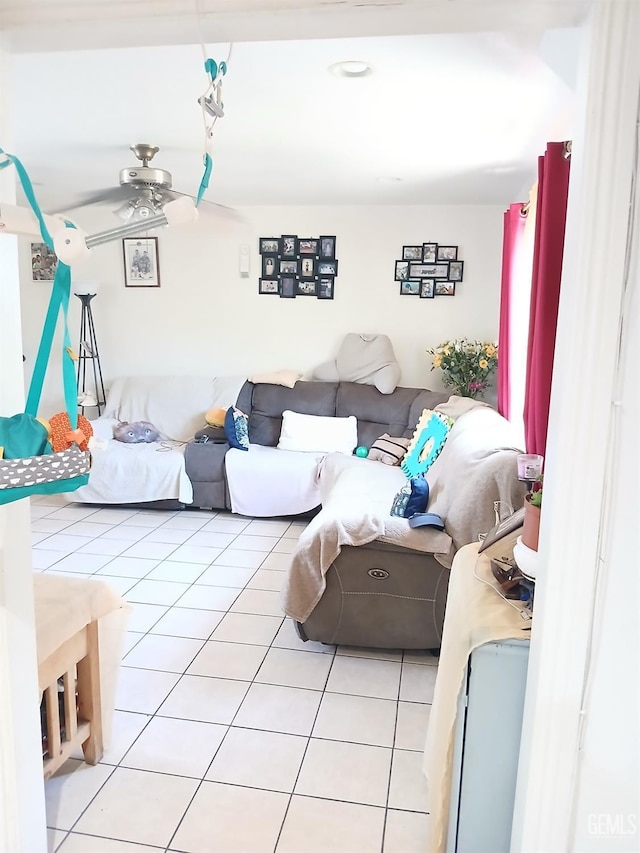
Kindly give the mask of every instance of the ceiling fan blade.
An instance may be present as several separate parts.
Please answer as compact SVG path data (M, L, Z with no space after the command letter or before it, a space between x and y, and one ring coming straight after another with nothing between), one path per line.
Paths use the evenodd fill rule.
M213 202L203 198L198 207L198 211L206 211L211 214L215 215L219 215L227 219L238 222L244 222L244 218L234 209L216 202ZM163 192L165 196L170 194L175 198L186 196L195 200L195 196L173 190Z
M59 205L56 210L49 210L48 212L54 214L68 211L75 208L84 207L96 204L106 204L123 202L136 194L129 189L121 186L117 186L81 195L66 205Z

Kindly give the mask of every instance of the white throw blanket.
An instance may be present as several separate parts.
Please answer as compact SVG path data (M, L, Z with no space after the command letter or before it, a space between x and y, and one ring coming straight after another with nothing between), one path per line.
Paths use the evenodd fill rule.
M336 454L328 454L320 465L320 490L323 509L310 523L301 535L283 589L283 607L287 615L301 622L306 620L320 599L326 586L325 574L344 545L360 546L378 540L423 552L446 555L451 548L451 539L446 533L424 527L412 529L406 519L390 515L390 509L395 495L406 482L406 478L400 469L379 462Z

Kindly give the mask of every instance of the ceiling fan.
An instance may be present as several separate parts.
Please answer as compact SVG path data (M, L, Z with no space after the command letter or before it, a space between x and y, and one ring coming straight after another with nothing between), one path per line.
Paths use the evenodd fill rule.
M172 189L172 177L170 172L149 165L160 148L144 143L129 146L142 165L119 170L119 185L86 195L72 206L81 207L97 204L122 203L113 213L125 222L133 222L146 219L162 212L163 206L168 202L184 196L194 197ZM222 213L232 218L239 218L231 208L203 199L200 205L206 205L207 209L216 208Z

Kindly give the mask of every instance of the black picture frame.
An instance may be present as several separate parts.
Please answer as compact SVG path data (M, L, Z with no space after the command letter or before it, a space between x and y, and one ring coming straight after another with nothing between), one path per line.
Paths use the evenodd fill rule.
M277 272L281 275L298 277L300 270L300 262L298 258L280 258Z
M423 245L405 245L402 249L402 260L407 261L423 261Z
M438 243L432 242L423 243L423 248L422 263L435 263L437 260Z
M258 292L262 295L272 295L279 296L279 278L270 278L268 279L260 279L259 282Z
M460 260L456 260L449 262L449 270L448 279L453 282L463 282L464 261Z
M296 298L296 288L297 278L292 275L281 275L279 281L279 296L282 298Z
M274 237L261 237L259 240L259 253L267 255L280 254L281 246L280 238Z
M261 256L262 260L262 265L261 278L266 279L270 279L277 278L279 273L278 262L278 254L265 254Z
M336 235L321 235L319 238L319 257L322 259L335 259L336 255Z
M298 262L299 264L299 278L307 280L316 277L316 258L310 255L306 255L301 257Z
M420 280L410 280L402 281L400 283L400 294L403 295L420 296L420 287L421 283Z
M338 260L334 258L332 259L323 259L319 260L316 267L318 276L332 276L334 277L338 275Z
M449 278L449 264L444 262L438 263L409 262L408 279L420 279L424 278L445 279Z
M307 279L298 279L296 283L296 296L310 296L317 297L317 282L315 277Z
M452 281L448 280L435 280L435 296L455 296L456 283Z
M422 278L420 286L420 298L424 298L431 299L435 297L435 279L429 278Z
M448 245L441 245L439 244L437 248L437 261L456 261L458 252L458 246Z
M317 256L319 252L319 238L299 238L298 243L298 254L301 256Z
M296 258L298 251L298 240L297 235L281 235L280 254L281 258L286 259Z
M316 295L318 299L334 300L335 278L332 276L323 276L318 278Z
M395 281L405 281L409 279L409 261L401 260L395 260L395 270L394 277Z

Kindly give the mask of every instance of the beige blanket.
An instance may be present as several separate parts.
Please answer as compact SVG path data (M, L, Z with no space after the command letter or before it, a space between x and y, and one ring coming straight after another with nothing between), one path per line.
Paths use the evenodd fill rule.
M283 587L283 607L287 615L303 623L307 619L320 599L326 586L325 574L344 545L360 546L377 539L386 542L424 552L445 555L450 552L451 540L446 533L425 527L412 529L406 519L391 516L389 512L395 495L407 481L401 469L381 463L335 453L327 455L321 462L319 468L320 491L323 509L302 533Z
M443 566L449 568L456 551L493 527L495 523L494 502L502 502L502 509L522 507L526 487L517 480L516 458L518 451L513 445L513 432L509 423L490 407L477 405L457 418L441 453L426 475L430 486L429 511L439 515L445 522L445 533L429 528L410 528L407 520L390 516L389 512L395 495L407 481L401 469L377 462L336 454L326 456L319 468L320 492L323 509L312 521L300 537L283 589L283 608L288 615L302 623L307 619L320 599L326 586L325 575L344 545L360 546L378 540L433 554Z

